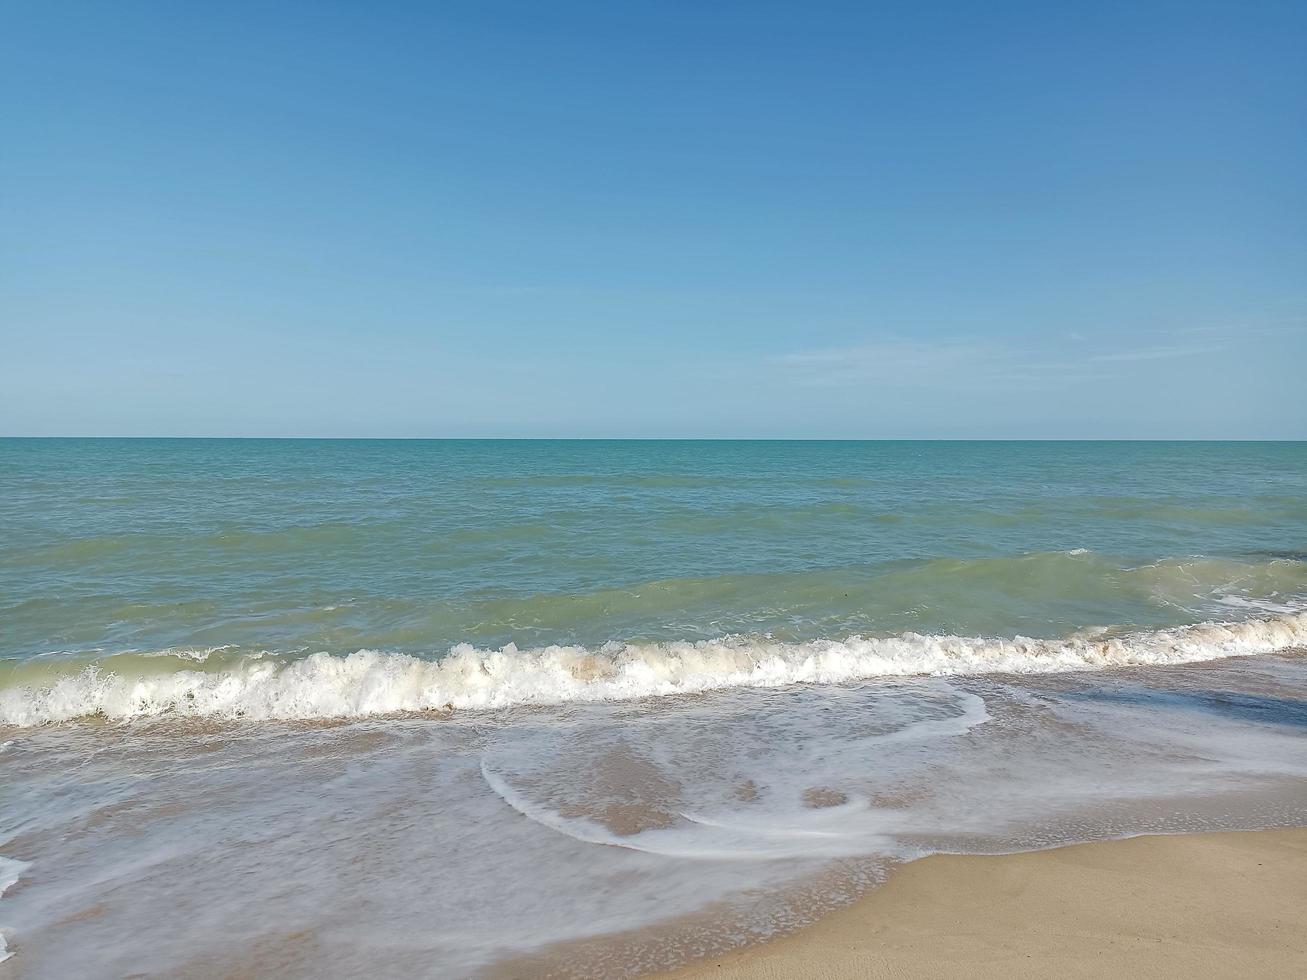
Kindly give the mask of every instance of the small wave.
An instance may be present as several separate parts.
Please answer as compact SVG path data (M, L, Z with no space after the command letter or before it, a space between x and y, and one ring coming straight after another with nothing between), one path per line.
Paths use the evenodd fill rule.
M1003 639L907 633L897 637L830 639L793 643L740 635L711 641L608 645L594 650L576 646L489 650L459 644L438 661L369 649L342 656L318 653L296 660L250 656L216 670L160 669L161 660L149 660L150 668L119 671L93 664L76 673L50 666L51 673L0 689L0 724L30 726L94 716L115 720L172 715L210 718L268 720L352 718L425 711L485 709L591 701L620 701L742 687L775 687L915 675L949 676L994 673L1048 673L1138 665L1166 665L1273 652L1307 644L1307 612L1236 623L1209 623L1158 631L1047 640L1018 637Z
M139 656L150 658L175 658L203 663L214 655L237 648L232 643L204 648L172 647L143 653Z

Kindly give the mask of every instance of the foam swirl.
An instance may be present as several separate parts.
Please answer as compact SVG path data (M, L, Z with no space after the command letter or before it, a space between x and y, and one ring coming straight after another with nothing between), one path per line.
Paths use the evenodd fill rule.
M1003 639L907 633L896 637L831 639L792 643L739 635L712 641L610 645L597 649L565 645L523 650L511 645L493 652L459 644L438 660L365 649L342 657L321 652L295 660L253 656L221 669L160 669L159 657L138 674L97 663L76 671L51 667L49 676L0 688L0 725L33 726L97 715L115 721L164 715L251 720L335 719L442 710L469 710L588 701L620 701L731 688L836 683L880 677L923 675L948 676L993 673L1049 673L1139 665L1168 665L1279 651L1307 644L1307 612L1234 623L1213 623L1100 638Z

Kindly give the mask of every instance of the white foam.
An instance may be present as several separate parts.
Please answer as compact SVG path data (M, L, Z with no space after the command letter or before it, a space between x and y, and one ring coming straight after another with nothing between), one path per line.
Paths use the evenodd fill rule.
M234 645L227 644L202 649L196 648L168 648L161 650L142 653L141 656L164 658L170 657L203 663L209 659L213 654L235 649Z
M596 650L570 645L521 650L512 645L493 651L458 645L439 661L366 649L343 657L320 653L292 661L253 657L220 672L183 669L127 677L95 666L53 677L47 682L0 689L0 724L30 726L96 715L115 720L170 715L258 720L351 718L431 710L468 710L587 701L619 701L741 687L770 687L916 675L950 676L995 673L1049 673L1139 665L1166 665L1273 652L1307 644L1307 612L1236 623L1215 623L1098 638L1079 636L1051 640L1019 637L1003 639L909 634L888 638L853 638L790 643L755 637L729 637L712 641L609 645Z
M0 855L0 898L4 895L10 887L18 881L24 871L29 865L28 863Z
M1215 601L1222 605L1264 613L1281 614L1291 614L1298 608L1294 605L1269 599L1263 599L1237 595L1223 595L1216 597Z
M0 898L18 880L29 865L28 863L5 857L0 854ZM5 934L3 928L0 928L0 963L8 959L13 955L8 948Z
M678 859L726 861L782 860L819 857L848 857L873 853L903 857L908 851L896 844L891 833L902 830L903 813L878 807L864 794L840 792L841 802L817 807L799 803L804 789L821 769L817 758L809 755L792 775L797 775L780 795L792 805L769 806L754 814L736 807L709 809L675 807L672 811L678 819L669 826L646 828L635 834L620 834L589 817L563 812L554 801L543 803L521 791L483 755L480 772L487 785L513 810L543 827L583 843L600 844ZM959 737L992 720L982 697L944 685L936 690L951 697L958 713L908 722L890 731L841 739L838 747L843 757L865 758L886 747L925 746L933 741ZM555 743L537 738L524 748L528 768L539 765L552 772L567 757ZM767 779L774 791L787 781L779 767L771 767ZM521 767L524 759L520 753L506 768ZM677 765L677 778L686 781L690 773ZM556 789L558 780L552 778L546 782Z

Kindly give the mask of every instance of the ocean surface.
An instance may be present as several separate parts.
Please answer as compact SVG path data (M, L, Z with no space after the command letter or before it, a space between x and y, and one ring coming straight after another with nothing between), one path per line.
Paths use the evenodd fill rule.
M938 851L998 852L1137 833L1307 825L1307 443L1136 443L148 440L0 440L0 825L0 976L318 976L630 976L791 929L872 888L900 862Z

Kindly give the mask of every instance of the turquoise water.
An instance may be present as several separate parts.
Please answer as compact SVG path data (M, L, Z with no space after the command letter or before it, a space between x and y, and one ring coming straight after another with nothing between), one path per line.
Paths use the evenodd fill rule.
M810 656L808 644L898 636L1051 639L1151 630L1296 610L1307 590L1307 443L1007 443L168 440L7 440L0 442L0 657L11 664L0 716L24 722L112 711L99 693L51 712L31 700L80 663L108 666L121 678L248 667L253 661L289 663L313 654L375 656L351 678L313 681L353 687L341 713L360 711L356 688L397 665L375 653L441 661L452 649L513 655L565 645L571 674L577 657L627 644L648 661L650 645L726 641L732 662L691 671L690 688L717 686L713 671L738 679L737 655L782 657L790 667ZM466 697L464 688L428 674L411 676L408 693L369 702L374 711L578 698L539 678ZM793 679L877 673L875 663L855 669L846 664ZM149 693L149 711L173 709L178 691ZM897 653L892 673L914 673L910 655ZM966 671L983 670L986 654L967 654ZM938 664L929 651L921 672L954 672ZM678 664L668 684L685 686L687 668ZM247 706L231 703L203 710L244 713ZM652 693L623 676L626 694Z
M904 631L1055 636L1092 624L1169 625L1201 619L1218 593L1275 599L1307 589L1307 445L1238 443L993 443L5 440L0 442L0 617L5 625L1 657L215 647L346 652L366 647L433 655L463 641L482 646L694 639L764 631L789 639Z
M477 976L628 977L794 928L876 885L900 863L937 851L987 853L1138 833L1307 825L1307 444L1067 443L448 442L0 440L0 960L12 955L25 976Z

